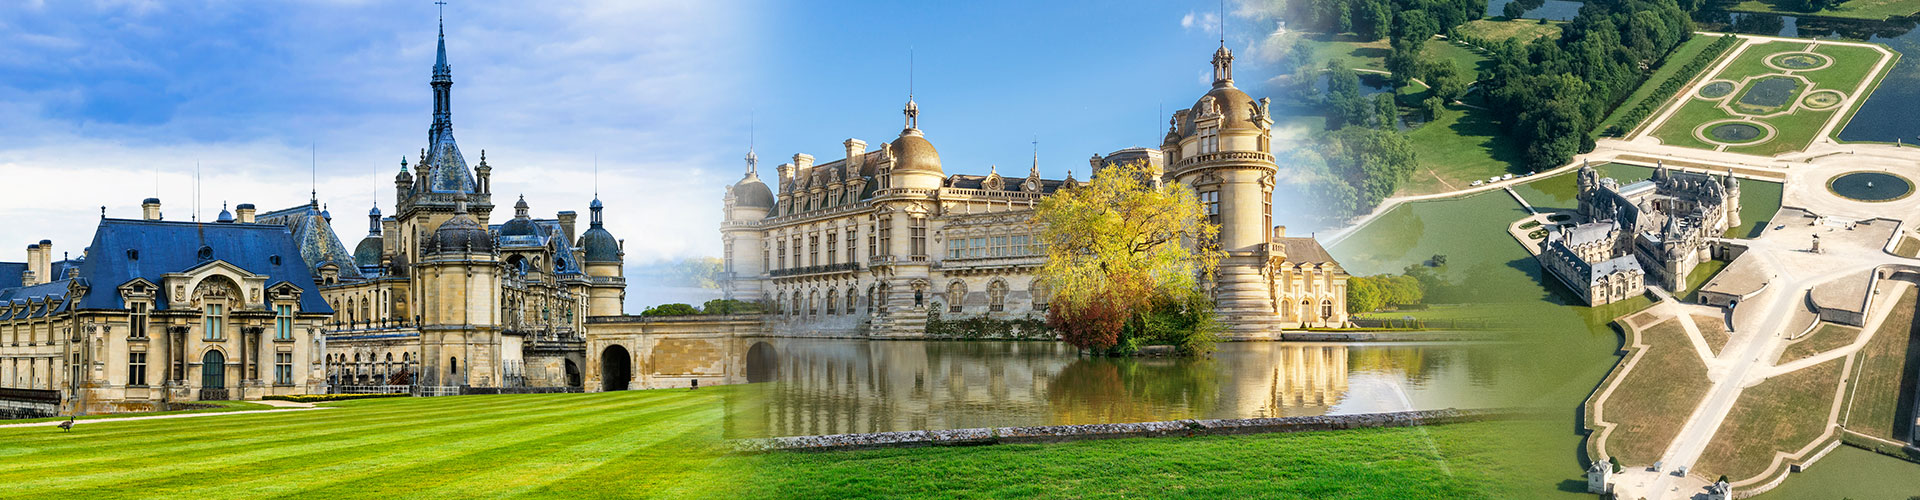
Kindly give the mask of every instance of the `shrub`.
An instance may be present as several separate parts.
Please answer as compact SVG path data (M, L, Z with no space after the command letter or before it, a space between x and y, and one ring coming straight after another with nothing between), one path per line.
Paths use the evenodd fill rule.
M760 303L731 299L713 299L704 303L701 308L704 315L761 314L764 310Z
M640 314L643 317L678 316L682 316L697 315L702 314L700 310L691 305L682 303L669 303L648 308Z
M945 310L939 302L932 302L928 310L926 332L928 337L951 339L980 340L1055 340L1058 334L1048 328L1045 321L1030 315L1015 319L1000 319L981 316L967 317L950 320L944 319L940 313Z

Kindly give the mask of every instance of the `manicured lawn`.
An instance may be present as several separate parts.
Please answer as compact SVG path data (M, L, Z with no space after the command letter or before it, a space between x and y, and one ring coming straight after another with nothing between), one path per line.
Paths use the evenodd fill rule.
M1768 60L1777 54L1810 50L1831 57L1832 63L1824 68L1790 73L1805 78L1812 85L1797 83L1787 92L1786 106L1792 106L1805 93L1823 89L1836 90L1850 96L1863 81L1879 78L1868 71L1884 57L1879 51L1865 47L1819 43L1809 40L1751 42L1723 69L1704 78L1742 83L1746 78L1789 72L1767 65ZM1775 132L1771 139L1755 144L1725 147L1730 152L1767 156L1803 151L1816 139L1822 129L1841 109L1814 110L1802 109L1787 114L1762 118L1731 113L1719 107L1718 102L1703 100L1690 93L1673 97L1683 100L1678 111L1650 133L1664 144L1714 150L1718 144L1701 140L1694 135L1695 129L1706 123L1739 118L1748 118L1771 125ZM1752 96L1756 86L1764 80L1755 78L1737 89L1728 102L1737 103ZM1696 37L1690 44L1710 37ZM1767 113L1774 113L1779 108L1768 108Z
M737 458L753 472L735 479L745 486L742 498L1175 498L1400 499L1507 498L1496 492L1512 459L1500 451L1513 442L1502 421L1414 428L1376 429L1308 433L1109 440L1063 443L815 453L773 453Z
M1473 181L1514 172L1522 164L1524 147L1516 141L1500 133L1489 112L1483 109L1450 103L1438 118L1406 133L1414 148L1418 165L1409 180L1397 191L1395 195L1413 195L1435 193L1468 188Z
M717 444L721 438L728 387L697 391L671 390L615 393L372 399L327 404L337 409L142 421L83 424L66 433L46 428L0 429L0 498L259 498L282 495L316 498L434 498L488 496L524 496L556 498L730 496L718 489L740 477L738 469L719 468Z
M1645 353L1614 389L1609 398L1596 404L1600 417L1616 426L1607 437L1605 451L1629 466L1649 465L1655 462L1670 444L1691 412L1697 407L1709 388L1706 369L1688 340L1679 319L1669 319L1640 331L1640 342L1648 344Z
M1920 12L1920 0L1848 0L1833 8L1820 11L1814 15L1839 18L1873 20L1884 20L1897 17L1907 17ZM1799 10L1800 3L1796 0L1745 0L1721 8L1731 11L1742 12L1773 13L1791 16L1804 16L1808 14Z
M1920 253L1920 239L1916 239L1912 237L1903 237L1894 250L1894 254L1905 257L1914 257Z
M1726 327L1725 318L1715 315L1694 314L1692 318L1707 345L1711 348L1714 355L1720 355L1731 335Z
M1315 33L1306 35L1313 41L1314 51L1313 59L1318 67L1323 67L1326 61L1334 59L1344 60L1350 68L1361 69L1386 70L1385 60L1392 50L1386 40L1360 41L1349 35L1328 35ZM1423 50L1427 54L1455 61L1457 68L1469 79L1474 78L1488 61L1485 57L1476 52L1440 39L1428 40Z
M1776 364L1782 364L1814 356L1852 343L1858 339L1859 329L1835 324L1826 324L1822 323L1813 333L1786 346Z
M1836 401L1835 392L1839 384L1843 360L1834 360L1801 370L1773 377L1743 391L1722 425L1697 462L1696 470L1707 478L1724 474L1736 482L1757 476L1765 472L1776 452L1796 452L1810 444L1826 430L1827 419Z
M1858 353L1859 362L1855 370L1855 380L1850 389L1851 407L1845 414L1843 424L1849 429L1872 436L1906 442L1910 433L1916 379L1920 374L1920 343L1913 342L1916 293L1910 288L1894 306L1873 337Z
M1720 37L1712 36L1696 35L1679 46L1664 60L1659 68L1648 78L1617 108L1594 130L1597 134L1618 123L1622 115L1637 106L1700 54L1715 42ZM1621 124L1630 129L1639 126L1637 124ZM1705 72L1711 65L1699 70Z
M1752 498L1757 500L1853 499L1860 500L1874 499L1905 500L1920 490L1920 465L1848 446L1842 446L1827 455L1814 465L1801 473L1795 474L1779 487Z
M1516 38L1523 43L1549 36L1557 39L1561 36L1563 21L1550 21L1544 24L1532 19L1504 20L1490 19L1481 19L1468 22L1456 28L1457 33L1490 42Z

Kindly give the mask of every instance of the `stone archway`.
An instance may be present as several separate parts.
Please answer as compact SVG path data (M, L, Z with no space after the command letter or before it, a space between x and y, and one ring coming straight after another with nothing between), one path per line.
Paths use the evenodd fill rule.
M571 358L564 360L564 368L567 387L573 387L577 388L582 386L582 374L577 364Z
M754 343L748 350L745 360L747 383L771 382L777 378L778 358L776 351L769 343L763 341Z
M604 391L621 391L628 390L632 378L631 355L622 345L610 345L603 350L600 361L602 370L601 377Z

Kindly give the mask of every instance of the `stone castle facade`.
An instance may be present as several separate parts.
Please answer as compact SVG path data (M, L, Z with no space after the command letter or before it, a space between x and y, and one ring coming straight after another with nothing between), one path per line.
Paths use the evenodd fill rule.
M1651 179L1622 186L1612 178L1603 178L1589 165L1583 165L1576 174L1578 213L1584 221L1568 227L1549 227L1537 257L1543 268L1574 290L1589 305L1605 304L1641 295L1650 284L1672 292L1684 291L1688 275L1703 261L1713 258L1711 241L1739 224L1740 186L1730 171L1723 175L1677 171L1658 164Z
M748 153L746 177L728 188L723 199L724 289L726 297L770 303L769 330L778 335L909 337L923 335L930 310L947 317L1043 318L1050 293L1034 273L1045 261L1037 228L1027 223L1039 201L1054 192L1078 186L1070 171L1066 179L1042 179L1036 159L1024 178L1003 177L994 167L985 175L947 174L936 149L918 125L919 106L910 98L904 109L905 126L895 139L871 151L866 141L847 139L841 159L818 163L812 155L800 154L778 167L777 192L760 179L755 155ZM1223 47L1213 55L1214 85L1192 108L1176 111L1160 149L1128 148L1089 160L1095 170L1108 163L1143 162L1159 174L1155 182L1180 182L1196 190L1212 223L1220 224L1219 242L1226 255L1211 286L1221 318L1235 338L1276 338L1281 329L1346 325L1346 273L1313 238L1288 237L1272 224L1271 199L1277 168L1271 153L1271 122L1266 99L1257 101L1232 85L1232 53Z

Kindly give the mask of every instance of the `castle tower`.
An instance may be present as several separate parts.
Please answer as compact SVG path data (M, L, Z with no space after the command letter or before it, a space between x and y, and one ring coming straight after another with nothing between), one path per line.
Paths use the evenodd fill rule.
M938 152L917 126L918 106L910 97L903 110L906 125L897 139L883 146L881 189L925 189L924 194L901 193L886 198L875 212L875 231L882 243L874 267L877 273L888 276L880 288L886 291L882 299L884 303L875 307L874 331L924 332L927 308L933 299L930 232L937 204L929 203L934 191L943 186L946 179Z
M728 188L723 200L724 221L721 227L724 249L724 261L722 285L724 298L751 301L762 301L764 292L761 287L761 277L768 272L762 232L750 224L765 218L777 203L771 191L757 176L757 155L750 150L745 157L746 173L740 181Z
M421 261L420 243L440 225L453 217L456 195L463 195L468 213L484 228L492 208L489 190L483 187L490 167L481 166L483 174L478 178L466 163L454 137L451 119L451 88L453 84L442 24L439 36L435 63L429 84L434 98L434 107L428 135L429 145L422 152L417 167L418 175L408 174L403 160L401 175L396 177L396 235L387 235L401 243L394 255L404 255L409 262Z
M1277 166L1270 151L1271 127L1267 100L1256 101L1233 85L1231 51L1223 46L1213 56L1214 87L1190 108L1176 111L1162 149L1168 167L1167 176L1196 190L1211 221L1221 227L1215 243L1225 254L1210 285L1223 323L1232 325L1227 335L1240 338L1271 338L1278 333L1274 325L1276 310L1268 261L1274 256L1271 237L1271 197Z
M590 279L588 316L607 316L623 314L625 284L623 276L623 243L608 232L603 225L603 205L597 196L590 204L590 227L581 237L579 245L584 255L582 261Z
M422 364L421 383L428 385L494 387L500 385L503 377L500 348L500 265L491 235L467 210L464 193L456 193L454 215L434 230L421 246L422 256L417 265L418 305L421 315L420 335Z

